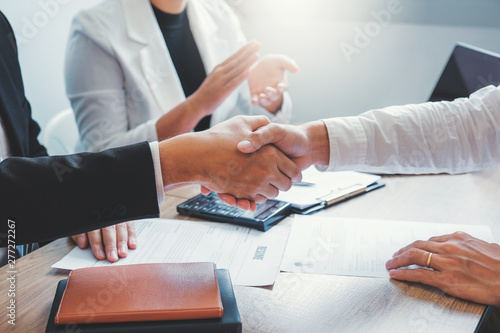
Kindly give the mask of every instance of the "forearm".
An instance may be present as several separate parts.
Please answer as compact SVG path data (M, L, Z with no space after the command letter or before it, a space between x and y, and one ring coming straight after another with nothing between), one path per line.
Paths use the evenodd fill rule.
M156 123L156 129L158 140L161 141L175 136L180 134L187 133L193 130L199 122L204 117L208 114L206 108L209 108L198 102L195 94L189 97L183 102L158 119Z
M451 102L428 103L402 106L370 111L357 117L336 118L325 120L328 128L331 146L329 170L337 171L351 169L362 171L388 173L458 173L478 170L498 163L500 159L500 88L489 87L473 95L468 99L462 99Z
M177 136L165 141L159 142L159 150L161 165L162 178L165 191L169 191L184 185L195 183L201 183L207 179L206 174L209 167L204 161L207 154L213 159L213 154L216 150L214 148L213 152L207 151L200 146L201 141L197 141L198 133L190 133Z
M0 211L1 221L13 220L16 224L16 242L19 244L53 239L97 229L121 222L140 218L157 217L159 212L153 165L149 145L142 143L133 146L109 150L101 153L32 158L9 158L0 163L0 201L3 207ZM0 233L5 233L6 224L0 224Z

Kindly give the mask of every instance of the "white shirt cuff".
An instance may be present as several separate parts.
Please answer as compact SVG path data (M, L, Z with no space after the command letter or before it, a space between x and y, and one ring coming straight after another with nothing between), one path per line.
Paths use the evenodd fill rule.
M344 117L342 118L332 118L323 120L327 128L330 142L330 159L328 167L322 166L317 167L321 171L334 171L357 170L364 168L366 164L367 144L367 137L364 129L358 117Z
M157 141L154 141L149 143L151 151L153 161L156 183L156 188L157 194L158 204L162 203L164 199L164 190L161 169L160 157L159 150L159 146Z

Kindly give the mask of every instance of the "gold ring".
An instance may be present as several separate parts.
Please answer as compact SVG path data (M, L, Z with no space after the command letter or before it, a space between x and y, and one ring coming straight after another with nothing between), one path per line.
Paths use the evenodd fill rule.
M430 252L427 260L426 267L428 268L432 268L430 267L433 253L431 252Z

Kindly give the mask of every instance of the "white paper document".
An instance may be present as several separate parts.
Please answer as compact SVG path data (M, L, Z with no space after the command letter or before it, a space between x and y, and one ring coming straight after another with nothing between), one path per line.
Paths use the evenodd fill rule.
M260 286L272 285L275 281L290 231L291 218L284 220L266 232L262 232L257 230L241 226L223 223L176 220L154 219L136 221L135 226L138 239L138 245L136 250L129 250L128 256L115 263L111 263L105 260L101 261L96 259L90 249L83 250L77 247L51 267L63 269L71 269L96 266L120 265L144 263L215 262L218 268L224 268L229 269L233 284L237 285Z
M290 272L369 277L390 277L384 263L398 250L416 240L426 240L431 237L462 231L489 242L495 242L489 226L411 222L380 220L334 218L296 215L282 262L281 270Z
M302 182L298 184L294 184L290 190L286 192L281 192L277 198L279 200L289 202L296 208L303 209L315 205L336 195L343 195L355 190L367 187L369 185L380 180L380 176L351 171L333 172L320 172L315 167L311 167L303 172L303 178Z

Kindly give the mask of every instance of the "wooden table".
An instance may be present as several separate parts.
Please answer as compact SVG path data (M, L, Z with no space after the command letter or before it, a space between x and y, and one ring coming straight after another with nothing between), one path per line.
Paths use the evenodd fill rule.
M436 289L422 285L382 279L303 274L280 273L273 288L256 288L235 286L235 291L242 320L244 332L452 332L473 332L485 307L481 305L450 297ZM383 179L387 187L342 203L317 214L321 216L365 218L463 224L482 224L490 226L497 240L500 240L500 166L483 172L461 175L388 176ZM67 277L69 272L50 268L52 264L68 253L75 246L67 239L60 239L17 261L16 288L16 326L8 325L6 313L8 282L7 266L0 269L1 314L0 319L0 332L44 332L55 290L58 281ZM175 206L198 192L198 187L191 186L169 192L161 209L161 217L166 218L185 218L176 215Z

